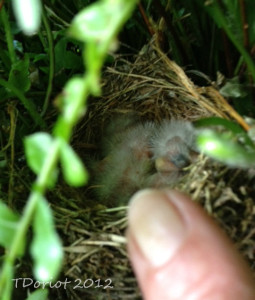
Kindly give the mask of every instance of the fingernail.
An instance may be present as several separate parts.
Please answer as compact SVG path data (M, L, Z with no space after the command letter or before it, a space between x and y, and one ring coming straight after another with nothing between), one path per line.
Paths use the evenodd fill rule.
M158 267L166 263L176 252L183 242L187 232L185 223L178 211L171 202L171 193L165 193L164 191L152 190L147 189L139 192L134 195L130 201L129 216L129 232L135 240L142 253L145 257L154 266Z

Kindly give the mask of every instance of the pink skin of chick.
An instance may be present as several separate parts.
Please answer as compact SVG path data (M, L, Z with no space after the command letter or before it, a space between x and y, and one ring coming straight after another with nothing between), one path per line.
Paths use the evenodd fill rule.
M124 130L111 138L111 144L109 144L107 156L103 160L99 162L99 168L97 174L98 195L103 201L109 204L125 204L135 191L143 188L150 187L160 188L173 185L179 178L183 174L182 169L191 163L192 159L191 152L195 151L194 140L194 129L190 122L177 120L167 121L167 120L158 125L150 122L140 123Z
M179 170L186 166L190 164L192 160L192 152L196 152L195 143L195 130L190 122L185 121L181 120L165 120L157 126L155 133L151 140L151 150L153 154L153 158L155 159L156 168L159 172L163 172L168 170L171 171L173 169Z
M150 142L150 150L153 154L152 158L154 161L155 168L157 172L151 176L148 177L148 186L156 188L168 187L176 183L183 173L183 168L191 164L197 156L195 142L195 130L190 122L182 120L165 120L157 126Z
M122 204L126 203L132 194L138 190L146 187L146 180L147 174L153 167L153 163L151 159L152 154L149 147L149 140L154 131L154 124L146 121L146 123L133 126L110 138L110 145L108 142L108 151L107 155L103 160L99 162L99 168L100 172L97 172L97 186L98 184L97 193L101 200L111 205Z

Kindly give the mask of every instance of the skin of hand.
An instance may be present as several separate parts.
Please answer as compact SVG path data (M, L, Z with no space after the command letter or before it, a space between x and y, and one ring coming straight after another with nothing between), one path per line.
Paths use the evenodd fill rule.
M185 195L176 191L164 190L151 190L147 189L139 192L131 199L128 217L129 224L127 233L128 249L130 259L143 295L143 299L148 300L158 299L163 300L241 300L250 300L255 299L255 290L254 277L246 264L225 235L203 209Z

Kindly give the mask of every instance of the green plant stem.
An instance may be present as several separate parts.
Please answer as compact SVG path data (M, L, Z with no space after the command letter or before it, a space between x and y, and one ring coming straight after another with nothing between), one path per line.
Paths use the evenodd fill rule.
M48 49L47 48L47 44L41 31L38 31L38 36L44 49ZM46 50L44 51L47 52Z
M20 245L24 239L29 226L30 225L38 203L43 196L42 196L45 192L47 187L47 183L48 179L52 173L55 169L58 161L63 137L60 135L61 131L57 135L56 133L54 141L48 153L47 157L45 161L42 169L36 180L31 194L29 197L22 216L18 226L19 230L17 231L10 249L5 259L0 278L0 294L4 295L3 300L8 300L10 295L11 291L10 287L7 282L9 277L8 275L13 268L14 263L17 256ZM88 93L88 81L85 80L82 94L73 113L74 116L76 116L76 121L79 114L80 109L86 100L86 96ZM72 126L75 124L75 120L71 119L69 123L63 124L62 122L62 126L65 125L68 134L65 136L65 140L70 140ZM4 286L9 287L4 290ZM61 118L58 120L62 120Z
M25 238L26 233L30 224L36 208L38 203L42 197L47 187L46 184L48 178L55 168L58 160L61 144L61 139L56 138L53 144L45 162L44 166L36 180L35 185L26 205L22 216L19 222L18 229L14 238L10 249L5 258L5 261L2 270L0 280L0 294L3 294L3 288L6 282L10 268L12 269L19 249L22 242Z
M255 66L253 61L249 54L243 46L243 45L238 42L234 35L228 27L224 19L224 25L223 27L230 39L240 53L243 57L246 63L247 67L250 71L252 75L254 82L255 80Z
M12 63L16 62L16 60L17 60L15 51L13 43L13 36L11 32L11 29L7 14L6 13L5 7L3 6L1 10L1 15L2 21L4 25L4 30L6 35L6 39L8 48L9 55Z
M54 170L56 166L59 156L60 149L62 144L61 138L55 138L53 142L52 146L48 154L47 158L41 171L35 183L35 189L41 193L41 195L43 195L47 187L47 182L50 175Z
M53 19L57 20L55 21L60 23L63 25L58 24L58 26L62 29L66 28L70 26L70 24L57 15L51 8L46 5L45 4L45 9L50 17Z
M1 280L0 285L5 285L6 287L3 292L1 289L1 286L0 288L1 296L2 296L1 300L9 300L11 295L12 289L12 281L7 279L12 278L13 278L13 270L12 266L8 263L6 261L6 263L3 269L1 274L3 273L7 275L4 278L2 275L0 279L2 279L4 280Z
M63 144L69 141L71 136L73 126L76 124L85 111L85 104L90 92L96 94L100 92L100 86L99 81L101 68L105 57L122 25L128 18L134 6L136 0L131 1L119 0L116 5L120 5L120 9L125 8L122 16L116 15L115 25L111 30L104 43L98 45L97 38L93 41L88 42L87 49L90 55L84 55L87 68L87 74L82 78L72 78L66 85L62 99L62 114L58 119L53 131L54 140L50 145L50 149L47 149L47 155L43 160L43 165L38 175L18 225L18 230L15 235L8 253L6 255L0 277L0 290L1 300L9 300L12 291L11 278L13 278L14 266L15 260L19 253L20 246L25 238L28 229L33 220L37 207L41 200L44 200L43 196L48 186L48 181L52 176L53 172L55 172ZM0 84L15 94L21 101L31 115L35 122L40 124L44 124L43 120L36 110L32 103L14 86L4 80L0 79ZM49 40L49 48L53 55L53 42ZM50 97L52 81L48 88L46 96ZM48 104L46 100L43 113L46 111ZM49 76L53 76L54 71L53 66L51 70L53 73ZM51 63L54 64L53 58L51 58ZM93 61L89 60L93 57ZM50 80L54 77L49 77Z
M224 15L219 5L218 1L215 1L207 7L208 11L218 25L224 29L229 38L240 53L243 57L246 63L247 67L250 71L252 75L254 82L255 80L255 66L253 61L249 54L240 42L238 41L226 22Z
M8 89L16 95L22 103L34 121L34 123L38 125L39 124L41 128L46 128L46 125L44 121L40 115L36 110L32 102L27 99L22 92L13 85L7 81L4 80L0 78L0 85L4 86L7 90Z
M54 55L54 51L53 38L49 23L46 16L45 12L43 9L42 18L42 19L44 26L45 27L48 40L48 45L49 63L50 61L49 68L49 72L48 85L44 102L41 114L41 116L44 116L48 107L50 98L52 92L54 73L54 60L55 62Z

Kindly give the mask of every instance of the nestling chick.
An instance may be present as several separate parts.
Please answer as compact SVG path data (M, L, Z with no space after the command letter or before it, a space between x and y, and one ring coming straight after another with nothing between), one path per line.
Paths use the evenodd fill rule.
M98 187L97 192L101 200L107 204L114 205L126 204L133 193L140 189L147 187L153 187L160 188L170 186L177 182L181 175L183 174L182 169L191 163L192 159L192 152L195 151L194 130L190 122L172 120L174 121L163 121L159 126L151 122L140 123L135 125L133 124L129 126L111 137L105 152L106 157L96 165L96 183Z
M119 203L126 203L132 194L138 190L146 187L146 179L150 171L153 167L152 154L149 145L149 141L154 131L154 123L147 122L144 124L139 124L135 126L132 126L123 131L122 133L118 132L117 135L111 137L105 154L107 155L103 160L98 163L97 168L96 185L98 186L97 193L101 200L111 205Z
M179 120L164 120L161 124L157 126L154 134L151 139L151 149L155 162L155 166L158 172L168 172L177 171L189 165L192 161L193 155L196 150L195 143L195 130L190 122Z

